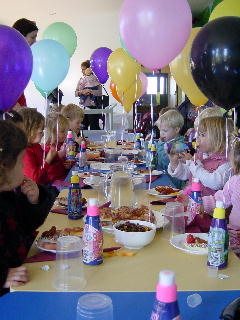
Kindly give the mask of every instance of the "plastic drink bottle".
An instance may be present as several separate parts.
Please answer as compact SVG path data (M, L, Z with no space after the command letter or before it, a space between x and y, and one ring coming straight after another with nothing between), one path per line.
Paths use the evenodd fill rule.
M67 134L67 138L66 151L66 160L73 160L71 161L75 160L75 144L73 138L72 132L70 129Z
M186 143L178 141L174 141L176 142L168 142L164 144L164 148L165 152L169 154L170 153L179 153L186 152L190 150L189 147L190 146Z
M189 213L188 219L187 222L188 224L192 222L194 220L195 216L199 214L203 214L204 210L203 207L202 194L201 189L201 185L198 178L193 178L191 190L192 190L190 195L189 197L189 201L187 210Z
M84 228L83 237L84 246L83 247L83 263L87 265L98 265L103 263L102 253L103 239L103 234L99 214L98 199L90 198L88 203L86 220Z
M135 148L136 150L140 150L141 148L141 142L139 134L138 136L137 134L135 144Z
M180 313L177 300L177 287L175 281L175 274L171 271L166 270L164 271L160 271L159 276L159 281L157 285L156 292L156 298L151 315L150 320L180 320Z
M214 266L220 269L226 267L228 262L228 255L229 237L227 227L227 223L225 217L225 211L224 206L222 201L216 201L216 207L214 210L213 216L208 237L208 259L207 266Z
M71 178L71 185L69 189L68 198L68 218L71 219L79 219L83 216L82 213L82 195L79 183L79 178L77 175L73 175Z
M150 166L151 151L151 145L149 142L147 145L145 158L146 162L146 168L147 170Z
M151 157L150 167L152 170L156 170L157 168L157 164L158 160L157 157L156 146L153 144L151 147L151 154L150 159Z
M86 146L84 141L83 140L80 147L79 160L79 168L81 168L83 170L87 160L86 150Z

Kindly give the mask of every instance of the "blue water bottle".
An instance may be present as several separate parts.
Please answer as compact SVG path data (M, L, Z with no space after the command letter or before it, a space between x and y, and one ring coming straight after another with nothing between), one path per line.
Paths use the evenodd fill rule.
M180 320L180 313L178 304L177 299L177 287L175 281L175 274L171 271L166 270L164 271L160 271L159 276L159 282L156 289L156 298L151 315L150 320Z
M68 218L71 219L76 220L74 219L79 219L83 216L82 211L82 195L79 183L79 178L77 175L73 175L71 178L71 185L69 189L68 198Z
M66 160L74 161L75 159L75 145L73 137L72 132L70 129L67 134L67 138L66 151Z
M86 146L84 141L83 140L80 147L79 158L79 166L80 170L84 171L84 168L86 164L87 158L86 150Z
M98 200L91 197L88 201L87 213L86 220L84 228L83 237L83 263L87 265L98 265L103 263L102 251L103 243L103 234L99 215L99 211Z

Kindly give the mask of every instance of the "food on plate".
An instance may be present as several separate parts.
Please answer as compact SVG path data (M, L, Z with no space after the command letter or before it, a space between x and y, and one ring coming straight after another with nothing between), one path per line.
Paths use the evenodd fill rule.
M172 194L176 193L180 191L181 190L173 188L170 186L158 186L156 187L155 188L155 189L159 194L164 195Z
M41 248L48 250L56 250L56 242L42 242L41 244Z
M188 234L186 238L186 242L185 245L186 247L195 248L207 248L208 244L206 240L202 239L199 237L195 237L191 234Z
M136 164L143 164L144 162L144 161L136 159L131 161L134 162Z
M123 220L135 220L148 221L149 219L149 210L147 206L142 205L141 207L137 208L132 208L127 206L123 206L117 209L107 208L100 208L100 214L101 220L106 221L111 221L114 223ZM150 212L150 219L154 220L154 216Z
M67 207L68 205L68 197L60 197L56 199L56 204L63 207ZM86 198L82 198L82 206L86 206L87 202Z
M141 170L137 170L138 173L145 174L149 174L150 176L150 170L143 169Z
M84 229L80 227L70 228L65 228L61 230L57 230L55 226L53 226L48 230L43 232L40 238L40 239L44 239L53 241L57 241L58 238L62 236L69 236L67 235L76 236L82 236L83 230Z
M116 229L117 229L121 231L130 232L145 232L153 230L149 227L144 225L137 224L139 223L133 223L128 221L124 223L117 226L116 225Z

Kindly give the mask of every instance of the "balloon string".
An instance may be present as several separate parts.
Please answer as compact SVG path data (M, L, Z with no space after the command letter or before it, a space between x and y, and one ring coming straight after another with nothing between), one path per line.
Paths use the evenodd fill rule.
M228 127L228 118L226 118L226 155L225 155L227 160L228 156L228 150L229 144L228 141L229 143L228 139L229 141L228 136L229 132Z
M58 141L59 143L58 139L59 141L58 135L59 137L59 117L57 117L56 132L56 151L58 151ZM60 113L60 109L59 98L59 89L57 89L58 94L57 103L57 112Z
M236 129L236 120L237 122L236 115L236 108L234 108L233 113L234 129L235 132Z
M44 113L44 129L43 144L43 156L42 167L44 167L45 158L46 154L46 149L45 151L46 147L46 123L47 113L46 115L47 111L47 92L44 91L45 97Z

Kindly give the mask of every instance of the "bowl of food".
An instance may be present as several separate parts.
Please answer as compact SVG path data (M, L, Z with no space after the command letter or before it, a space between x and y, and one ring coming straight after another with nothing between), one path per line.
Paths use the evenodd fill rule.
M125 248L133 250L138 250L151 243L154 238L156 231L156 225L152 223L146 221L136 220L130 220L126 221L121 221L113 225L113 227L115 238L116 241L121 244L124 245Z

